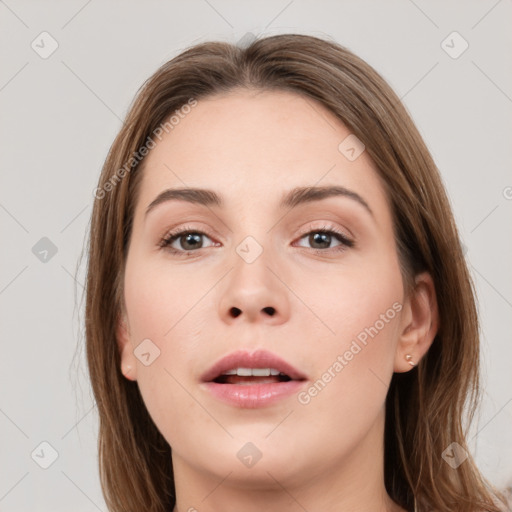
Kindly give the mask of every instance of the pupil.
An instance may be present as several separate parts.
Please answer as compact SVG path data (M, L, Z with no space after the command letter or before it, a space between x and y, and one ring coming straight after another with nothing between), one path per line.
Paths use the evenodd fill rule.
M200 239L201 235L196 233L197 234L188 234L184 236L185 240L185 244L182 243L182 247L187 250L189 249L193 249L198 247L198 243L200 245L201 240ZM187 247L187 243L188 245L192 240L192 243L195 239L196 245L192 245L192 247Z
M312 245L316 243L325 244L326 244L327 248L329 248L331 235L327 233L316 233L312 235L310 235L310 242Z

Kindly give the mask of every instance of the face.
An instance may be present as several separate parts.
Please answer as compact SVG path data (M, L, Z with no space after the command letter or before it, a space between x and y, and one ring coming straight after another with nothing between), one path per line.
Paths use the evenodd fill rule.
M280 482L297 482L340 467L354 457L374 457L382 436L385 397L394 368L404 297L390 208L374 165L364 150L356 159L359 146L350 151L350 131L321 105L293 93L236 91L202 100L159 141L146 158L135 213L124 278L125 315L118 334L123 364L133 368L128 378L136 380L150 415L173 450L173 464L223 479L231 471L231 480L258 482L268 480L268 473L281 475ZM227 376L202 382L214 364L235 353L218 371L245 367L276 369L294 378L267 376ZM197 202L160 196L165 190L186 188L207 189L219 196L219 202ZM304 187L337 187L336 191L306 198L292 191ZM250 357L259 351L270 352L261 359Z

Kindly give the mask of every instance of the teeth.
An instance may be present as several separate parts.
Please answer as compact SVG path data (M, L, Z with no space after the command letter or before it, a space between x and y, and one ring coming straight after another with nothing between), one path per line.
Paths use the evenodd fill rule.
M261 377L269 376L286 375L273 368L239 368L235 368L222 373L222 375L252 376Z
M252 369L252 375L255 376L262 377L271 375L270 374L270 369L268 368L254 368L256 369Z

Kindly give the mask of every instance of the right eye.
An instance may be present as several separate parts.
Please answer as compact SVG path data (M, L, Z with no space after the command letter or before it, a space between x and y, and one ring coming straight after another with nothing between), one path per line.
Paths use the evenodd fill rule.
M182 229L170 232L160 241L159 246L175 254L181 253L179 254L187 255L193 252L197 252L199 249L206 248L203 244L201 237L210 237L205 233L196 229L182 228ZM181 247L176 247L177 245Z

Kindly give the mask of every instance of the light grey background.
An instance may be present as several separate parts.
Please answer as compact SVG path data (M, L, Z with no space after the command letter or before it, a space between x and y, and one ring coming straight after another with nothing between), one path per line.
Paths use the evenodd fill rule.
M470 437L475 456L484 474L500 487L512 484L512 314L511 227L512 199L511 148L512 116L511 1L311 1L292 0L241 2L223 0L163 1L26 1L0 0L0 29L2 64L0 72L1 148L0 218L2 233L0 274L1 342L0 451L0 510L5 511L106 511L99 484L96 451L97 415L86 374L83 350L78 350L84 310L80 304L85 267L76 268L87 230L95 186L106 153L139 86L163 63L191 44L212 39L236 42L248 32L259 35L295 32L332 37L369 62L389 81L410 110L442 173L453 207L477 288L482 321L484 402ZM45 236L58 248L44 263L31 250ZM31 46L32 42L40 53L51 50L51 40L41 32L47 31L58 44L57 50L45 60ZM52 450L40 442L47 441L59 456L46 470L38 465L52 462ZM455 59L466 43L470 47Z

